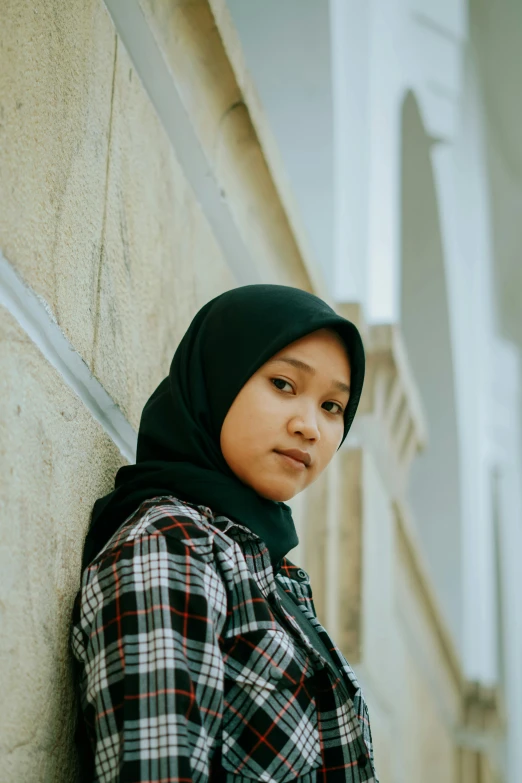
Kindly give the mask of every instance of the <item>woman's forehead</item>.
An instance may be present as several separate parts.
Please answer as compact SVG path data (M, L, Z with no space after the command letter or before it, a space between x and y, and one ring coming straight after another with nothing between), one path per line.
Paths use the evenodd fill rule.
M304 350L311 349L324 350L328 344L336 343L342 350L343 355L349 358L346 345L340 334L336 330L326 327L306 334L295 341L285 346L277 352L270 358L273 360L290 352L297 353Z

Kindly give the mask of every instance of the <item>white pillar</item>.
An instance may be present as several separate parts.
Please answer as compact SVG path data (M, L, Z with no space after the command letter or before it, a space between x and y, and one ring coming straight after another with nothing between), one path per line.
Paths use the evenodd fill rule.
M506 701L507 721L507 783L518 783L522 766L522 672L522 614L520 610L520 597L522 593L522 571L521 564L522 542L522 455L520 445L521 420L520 411L522 400L520 386L520 364L517 350L506 342L498 340L496 346L496 360L492 375L502 383L496 383L496 434L498 457L497 506L497 518L501 569L499 575L502 624L500 629L502 636L500 668Z
M436 145L432 150L432 161L437 190L445 258L457 409L461 487L463 623L462 655L465 674L486 684L494 683L497 673L496 655L495 578L493 512L493 480L494 462L491 451L490 425L493 420L490 380L495 352L493 345L494 335L492 261L487 173L483 137L484 121L472 58L467 56L465 66L465 75L459 125L453 145L448 144Z
M397 322L400 318L400 233L401 115L403 92L403 79L400 55L396 48L397 42L401 39L400 28L402 21L401 4L395 0L375 0L370 5L370 31L369 176L368 277L368 321L373 322Z
M330 0L332 63L334 186L334 295L338 302L359 302L366 311L367 299L368 212L369 178L369 81L370 3L366 0Z
M280 150L282 159L312 250L320 265L329 288L333 288L333 147L329 0L226 0L241 39L247 65L252 75L270 126Z

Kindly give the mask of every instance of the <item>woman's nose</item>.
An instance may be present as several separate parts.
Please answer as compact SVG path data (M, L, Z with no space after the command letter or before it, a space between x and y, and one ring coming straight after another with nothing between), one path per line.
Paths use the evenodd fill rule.
M293 433L296 434L301 433L307 440L319 440L320 434L316 414L310 411L294 418L291 423L291 428Z

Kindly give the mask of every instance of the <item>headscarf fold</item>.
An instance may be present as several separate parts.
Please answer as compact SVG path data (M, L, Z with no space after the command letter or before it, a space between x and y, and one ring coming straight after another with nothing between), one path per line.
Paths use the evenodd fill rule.
M331 328L340 334L351 363L351 393L344 414L344 441L354 418L363 387L365 364L363 344L356 326L339 315L317 296L293 287L267 284L240 286L215 297L198 311L175 351L169 374L154 391L143 408L138 434L136 464L121 467L116 474L114 490L95 502L84 548L83 567L89 564L113 534L144 500L163 495L172 495L194 504L203 505L247 527L266 543L274 565L298 543L290 507L284 503L264 498L239 480L227 465L220 448L220 432L225 417L236 396L247 381L265 362L287 345L318 329Z

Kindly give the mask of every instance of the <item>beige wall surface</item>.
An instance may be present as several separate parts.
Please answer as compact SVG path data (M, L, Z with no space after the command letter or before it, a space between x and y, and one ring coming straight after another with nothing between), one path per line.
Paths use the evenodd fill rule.
M0 434L0 780L10 783L71 780L75 761L70 745L74 722L68 641L73 597L78 587L82 545L90 509L95 499L108 490L123 459L105 433L13 319L0 306L0 395L2 402Z
M50 1L38 3L3 2L0 37L0 247L6 259L46 303L61 330L136 429L145 400L166 373L175 348L194 313L206 301L236 284L169 142L103 4L97 0ZM11 783L72 780L76 761L72 750L73 708L68 643L71 605L79 584L81 548L93 501L111 488L115 472L124 461L112 441L8 313L0 307L0 630L0 779Z
M75 0L65 5L57 0L36 4L12 2L3 3L0 56L0 89L3 117L0 127L0 248L30 286L45 299L66 335L136 428L143 403L165 374L176 345L195 312L204 302L235 284L207 222L183 174L176 157L103 4L97 0Z

